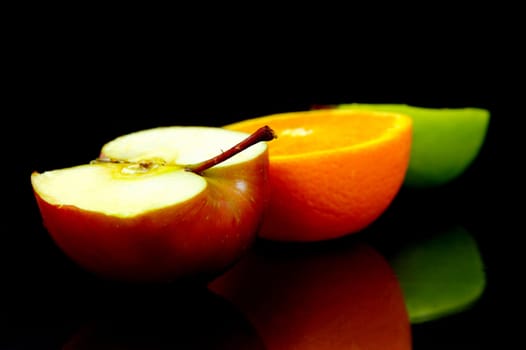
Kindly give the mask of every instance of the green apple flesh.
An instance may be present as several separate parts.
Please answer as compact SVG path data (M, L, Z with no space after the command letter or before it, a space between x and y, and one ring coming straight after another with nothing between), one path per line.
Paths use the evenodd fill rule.
M98 159L88 164L39 173L33 172L31 182L45 227L59 247L71 258L86 269L105 278L129 281L169 281L188 276L215 274L232 264L246 251L253 241L266 205L268 196L268 155L266 142L256 142L242 151L201 172L189 171L192 167L220 154L247 139L248 134L210 127L170 126L139 131L119 137L104 145Z
M358 109L369 109L402 113L410 116L413 120L413 138L410 161L404 182L407 187L429 187L438 186L448 183L463 174L476 158L485 140L490 118L490 113L487 109L469 107L463 108L429 108L413 106L402 104L372 104L351 103L332 106L337 108Z

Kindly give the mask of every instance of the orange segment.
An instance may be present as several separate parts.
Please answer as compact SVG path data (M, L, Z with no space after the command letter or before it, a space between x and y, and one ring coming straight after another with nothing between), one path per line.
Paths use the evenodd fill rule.
M271 192L270 203L259 233L262 238L283 241L315 241L335 238L360 231L368 226L382 214L390 204L401 187L408 166L412 136L412 119L407 115L389 112L350 110L313 110L275 114L254 118L227 125L227 129L252 132L263 125L269 125L276 133L278 138L268 143L270 164L269 177Z

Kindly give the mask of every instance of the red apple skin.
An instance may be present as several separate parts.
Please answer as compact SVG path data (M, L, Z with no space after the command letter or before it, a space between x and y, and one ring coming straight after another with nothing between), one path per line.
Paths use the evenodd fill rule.
M410 350L412 346L411 330L401 288L393 271L385 258L369 245L359 244L324 250L326 246L317 250L272 249L268 251L253 249L232 268L209 284L209 289L236 305L254 326L269 350L286 349L318 350L332 349Z
M252 244L268 201L268 155L267 150L249 163L210 168L204 174L209 186L204 191L187 202L142 214L131 218L121 218L85 210L72 206L51 205L34 192L44 225L55 242L71 259L87 270L107 279L136 282L167 282L198 275L213 276L223 271L238 260Z

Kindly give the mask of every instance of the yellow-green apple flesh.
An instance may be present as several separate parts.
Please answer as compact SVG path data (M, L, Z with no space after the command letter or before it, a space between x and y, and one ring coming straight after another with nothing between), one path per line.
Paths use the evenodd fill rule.
M270 129L265 130L267 138L247 134L213 127L187 126L165 126L135 132L118 137L103 146L99 158L87 164L40 173L35 171L31 176L31 182L44 225L53 239L66 255L84 268L103 278L137 282L158 282L171 281L185 277L213 275L223 271L238 260L252 244L267 203L268 193L268 156L266 143ZM227 155L227 149L230 154L218 162L215 156Z

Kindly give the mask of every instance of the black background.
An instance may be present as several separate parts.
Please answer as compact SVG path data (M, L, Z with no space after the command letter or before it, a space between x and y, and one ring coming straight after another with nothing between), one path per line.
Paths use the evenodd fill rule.
M414 223L441 225L440 213L444 211L443 220L461 219L475 233L487 266L488 278L487 294L478 308L446 323L415 329L415 348L437 344L477 346L492 341L503 344L514 336L512 316L521 304L516 285L522 275L518 241L522 227L510 224L514 218L511 197L522 203L514 181L520 157L511 162L504 160L520 148L511 135L512 127L521 117L513 107L521 82L517 68L512 28L498 30L483 16L466 25L460 17L441 22L419 35L414 35L426 21L406 23L407 29L400 32L390 30L397 22L389 22L379 36L370 36L370 28L346 26L344 21L327 35L317 28L298 26L291 31L268 34L275 22L257 21L257 33L240 35L251 21L220 31L217 25L174 25L175 19L157 22L154 30L145 24L134 28L128 23L101 30L100 22L84 20L79 24L74 16L59 22L42 20L36 11L12 28L7 54L2 136L4 193L0 270L4 295L1 307L8 310L2 324L4 335L13 350L40 342L54 343L55 325L45 316L53 313L52 303L68 295L60 288L88 278L62 255L45 234L31 190L29 178L32 171L43 171L87 162L96 157L102 144L117 136L133 131L161 125L206 125L219 126L238 120L274 113L308 109L314 105L352 102L373 103L403 103L425 107L481 107L491 111L491 120L486 141L477 160L464 175L446 188L419 192L403 191L386 216L387 220L412 210ZM61 323L57 329L68 328Z

